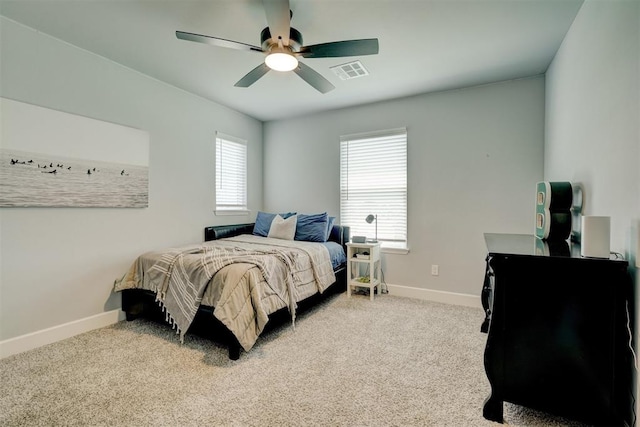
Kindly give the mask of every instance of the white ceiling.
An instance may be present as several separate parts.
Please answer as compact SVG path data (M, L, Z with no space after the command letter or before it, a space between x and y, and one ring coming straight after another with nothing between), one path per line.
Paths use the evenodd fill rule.
M349 39L379 38L379 55L345 58L301 59L337 87L332 91L322 95L292 72L282 73L272 71L248 88L234 88L235 82L263 61L263 54L179 40L175 35L176 30L214 36L260 46L260 32L267 24L261 0L0 0L1 15L180 88L265 121L422 93L438 91L531 76L545 72L584 0L291 0L292 26L302 33L305 45ZM368 76L342 82L328 67L348 62L358 58L370 72Z

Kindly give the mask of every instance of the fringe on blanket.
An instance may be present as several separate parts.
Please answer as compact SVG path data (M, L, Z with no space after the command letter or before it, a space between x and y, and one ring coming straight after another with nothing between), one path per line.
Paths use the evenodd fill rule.
M179 337L181 344L184 344L184 339L185 333L178 326L174 319L166 309L166 307L163 302L162 297L163 297L160 292L156 293L156 297L155 301L157 302L161 309L165 314L165 322L169 323L173 327L171 328L176 330L176 334L179 334Z

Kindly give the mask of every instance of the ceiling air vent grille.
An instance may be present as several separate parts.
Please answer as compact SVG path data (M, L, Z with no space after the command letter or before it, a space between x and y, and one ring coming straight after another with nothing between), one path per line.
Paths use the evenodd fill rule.
M351 62L335 66L329 68L342 80L347 80L351 79L366 76L370 74L364 67L360 61Z

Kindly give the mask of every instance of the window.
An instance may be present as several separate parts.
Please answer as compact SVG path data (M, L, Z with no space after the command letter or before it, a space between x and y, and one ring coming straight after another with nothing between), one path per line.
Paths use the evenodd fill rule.
M244 140L218 132L216 134L216 173L215 177L216 181L216 214L236 214L242 212L248 212L247 207L247 144Z
M365 218L370 214L377 215L377 237L384 247L395 247L406 248L407 236L407 130L404 128L372 133L344 136L340 140L341 175L340 184L340 212L341 224L351 226L351 235L362 235L374 239L376 223L366 223Z

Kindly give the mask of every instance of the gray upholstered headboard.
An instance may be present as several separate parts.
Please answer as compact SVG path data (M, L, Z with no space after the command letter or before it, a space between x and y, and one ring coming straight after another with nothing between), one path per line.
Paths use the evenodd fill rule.
M227 237L231 237L243 234L252 234L254 226L254 223L247 223L245 224L210 226L204 228L204 241L209 241ZM338 225L334 225L331 232L328 240L336 242L342 245L346 251L346 243L348 243L350 238L350 227Z

